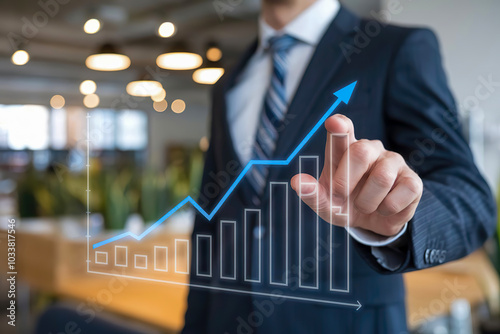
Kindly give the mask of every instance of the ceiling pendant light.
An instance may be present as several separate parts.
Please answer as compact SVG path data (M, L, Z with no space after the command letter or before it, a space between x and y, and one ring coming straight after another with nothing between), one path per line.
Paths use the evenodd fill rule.
M151 80L139 80L130 82L126 87L126 90L129 95L140 97L147 97L156 95L162 92L163 88L161 84L157 81Z
M155 102L159 102L166 98L166 93L165 89L163 89L157 94L151 95L151 99Z
M162 84L158 81L154 80L148 73L145 73L138 78L138 79L127 84L126 89L127 93L132 96L143 97L149 97L154 96L160 94L163 90Z
M174 35L176 28L175 30L175 25L171 22L163 22L158 29L158 33L160 37L164 38L168 38Z
M118 71L127 69L130 66L131 62L129 57L125 55L119 53L115 46L111 44L105 44L100 48L98 53L91 55L86 59L86 66L90 69L98 71Z
M197 68L202 64L203 60L201 56L195 53L188 50L183 43L177 43L166 53L159 55L156 60L157 66L164 69L173 70L189 70Z
M224 73L224 68L221 66L220 61L222 53L218 47L217 48L212 42L207 48L206 54L207 58L203 66L195 71L192 76L193 80L197 83L210 85L215 84ZM217 49L220 54L215 57L209 57L210 50L215 50L213 49ZM218 59L215 61L211 59Z
M93 34L97 33L100 29L101 27L101 23L98 19L94 18L89 18L85 23L83 28L85 33L89 34Z
M62 109L65 105L65 100L63 96L59 95L54 95L50 100L50 104L53 109Z
M177 99L172 102L171 107L172 111L177 114L184 112L186 106L185 102L181 99Z
M222 67L215 65L208 65L207 63L207 67L203 67L197 70L193 73L193 79L196 83L203 84L211 85L215 84L224 73L224 69Z
M220 61L220 60L222 57L222 52L220 48L217 43L213 42L209 42L211 43L208 43L205 54L205 57L209 60L215 62Z
M83 102L84 106L89 109L95 108L99 105L100 101L100 99L98 95L94 94L88 94L90 95L85 95Z
M27 64L30 59L29 53L21 48L13 53L11 57L11 61L14 65L21 66Z
M86 95L92 94L96 92L97 87L96 83L92 80L86 80L82 81L79 87L81 94Z

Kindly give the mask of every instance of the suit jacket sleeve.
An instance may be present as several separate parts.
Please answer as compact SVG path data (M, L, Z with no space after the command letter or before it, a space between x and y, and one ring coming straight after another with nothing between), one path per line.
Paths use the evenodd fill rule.
M375 269L383 273L400 272L426 268L463 257L480 247L495 230L496 207L491 193L487 184L474 164L471 152L461 133L461 127L452 95L448 87L441 61L437 39L432 31L425 29L417 29L407 34L396 53L386 82L385 111L385 121L388 140L388 149L402 154L410 167L414 169L423 180L424 188L422 197L415 214L409 223L407 232L397 250L386 248L385 252L398 251L401 255L401 265L396 271L388 271L378 264L369 247L357 245L362 254Z

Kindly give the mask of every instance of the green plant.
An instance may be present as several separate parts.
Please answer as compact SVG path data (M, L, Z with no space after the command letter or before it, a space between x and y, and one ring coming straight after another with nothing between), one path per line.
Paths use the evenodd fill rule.
M92 158L89 171L90 189L89 204L91 212L97 212L103 214L105 227L109 229L120 229L124 228L128 216L133 213L140 213L146 222L151 222L155 221L186 196L194 192L200 183L203 166L203 156L199 150L189 150L178 146L175 150L174 158L164 171L144 170L125 165L105 169L98 158ZM42 171L36 171L31 167L18 181L18 197L20 217L40 217L68 215L82 215L86 212L87 202L87 178L86 171L76 172L67 171L63 173L56 174L53 169Z
M143 174L141 185L140 210L144 220L150 222L154 221L164 214L165 205L168 201L169 193L167 178L164 173L155 173L150 169Z
M31 167L26 172L23 177L18 180L18 185L17 189L19 213L21 217L52 216L58 216L76 214L81 212L85 208L84 204L79 197L73 190L83 184L83 179L77 175L73 176L68 174L58 176L54 173L49 171L40 172Z

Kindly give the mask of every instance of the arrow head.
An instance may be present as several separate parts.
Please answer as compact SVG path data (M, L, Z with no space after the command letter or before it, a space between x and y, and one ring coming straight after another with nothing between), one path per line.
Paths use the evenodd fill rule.
M357 302L358 306L356 310L357 312L362 306L362 305L359 301L358 299Z
M339 99L346 104L348 104L349 101L355 87L357 83L357 81L354 82L340 89L334 93L333 94Z

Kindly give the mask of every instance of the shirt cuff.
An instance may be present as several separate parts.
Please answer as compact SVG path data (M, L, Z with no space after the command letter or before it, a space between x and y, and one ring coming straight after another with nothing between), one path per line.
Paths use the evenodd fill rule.
M408 223L406 223L402 229L398 234L394 236L388 237L381 235L375 233L364 229L354 227L347 229L352 238L362 244L367 246L378 247L383 247L389 245L401 237L406 232Z

